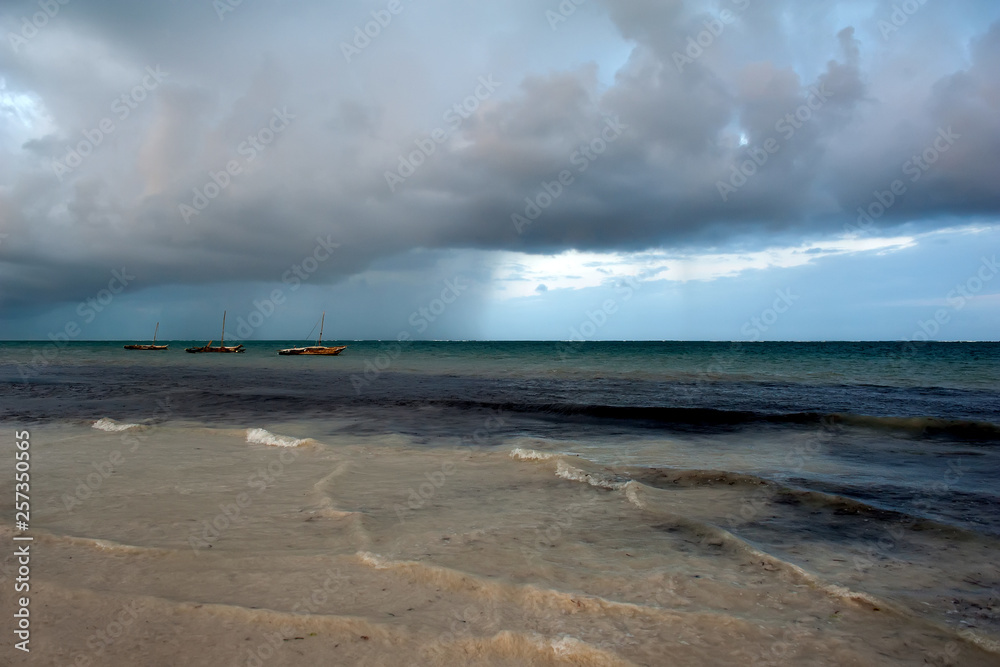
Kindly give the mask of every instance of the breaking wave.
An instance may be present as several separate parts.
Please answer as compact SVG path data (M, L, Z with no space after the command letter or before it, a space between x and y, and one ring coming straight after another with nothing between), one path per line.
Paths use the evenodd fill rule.
M246 440L248 443L279 447L298 447L312 441L309 439L297 439L285 436L276 435L264 429L258 428L246 430Z
M93 423L92 428L108 432L120 432L134 429L141 428L141 425L132 423L121 423L109 418L102 418Z
M585 482L596 487L612 490L618 490L624 488L630 481L626 479L621 479L612 474L605 474L597 472L588 472L580 468L570 465L564 461L558 461L556 467L556 475L561 478L572 481Z
M510 451L510 457L517 460L534 461L542 461L549 460L560 455L556 453L540 452L535 450L518 447Z

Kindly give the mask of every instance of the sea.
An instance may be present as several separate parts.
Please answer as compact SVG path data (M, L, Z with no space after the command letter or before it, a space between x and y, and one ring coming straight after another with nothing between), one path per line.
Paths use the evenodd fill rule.
M348 347L339 357L277 356L296 341L245 342L245 354L185 354L205 341L167 341L168 351L126 351L122 342L0 342L0 490L7 512L0 535L0 664L105 665L1000 665L1000 343L892 342L498 342L328 341ZM30 654L15 648L18 566L14 545L30 544ZM19 531L14 522L15 452L30 451L30 524Z

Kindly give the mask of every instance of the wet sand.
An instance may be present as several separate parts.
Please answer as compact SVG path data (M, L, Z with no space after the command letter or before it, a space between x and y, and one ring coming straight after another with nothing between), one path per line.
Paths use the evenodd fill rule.
M997 665L1000 659L995 539L940 522L903 516L856 500L804 489L746 472L650 465L685 447L678 437L649 441L628 454L592 443L505 434L487 448L417 442L405 433L353 435L349 418L224 429L188 421L131 427L110 420L41 425L32 429L35 485L32 574L32 653L11 663L46 665L312 665L662 665L744 664L861 665ZM0 462L0 492L9 492L10 462ZM720 468L737 468L736 455L717 454ZM4 583L3 616L12 609L9 578ZM4 633L0 655L14 655L10 635ZM1 528L0 543L11 544L9 528ZM782 436L809 442L805 431ZM813 466L834 465L816 455Z

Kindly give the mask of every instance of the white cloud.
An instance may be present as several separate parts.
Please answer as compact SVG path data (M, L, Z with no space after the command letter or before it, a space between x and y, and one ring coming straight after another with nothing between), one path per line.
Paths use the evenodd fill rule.
M497 295L507 299L537 295L536 286L543 282L549 290L591 288L625 277L632 277L640 281L664 280L673 282L706 281L735 277L747 271L791 268L805 265L825 257L870 252L881 254L899 251L917 245L919 236L904 236L861 238L842 238L784 247L773 247L751 252L682 253L665 250L653 250L636 253L602 253L570 251L556 255L530 255L522 253L495 253L494 280L498 282Z

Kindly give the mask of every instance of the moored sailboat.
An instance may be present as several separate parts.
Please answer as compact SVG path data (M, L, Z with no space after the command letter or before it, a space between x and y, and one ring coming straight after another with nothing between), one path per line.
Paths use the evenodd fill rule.
M156 350L160 351L168 349L168 345L155 345L158 332L158 321L155 330L152 344L135 344L122 346L127 350Z
M319 338L315 346L299 347L279 350L277 354L285 356L290 355L305 355L334 356L339 355L347 346L322 346L323 331L323 327L325 323L325 311L321 320Z
M206 346L200 347L187 348L185 351L189 353L244 353L246 348L241 344L235 346L225 347L224 342L225 323L226 317L226 311L224 311L222 334L220 341L220 346L216 347L212 347L212 340Z

